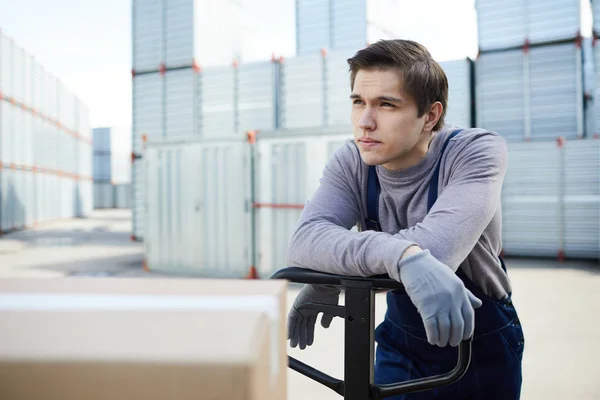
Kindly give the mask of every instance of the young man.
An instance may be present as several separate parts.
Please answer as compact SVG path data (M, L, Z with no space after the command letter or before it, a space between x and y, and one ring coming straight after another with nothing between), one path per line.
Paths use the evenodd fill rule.
M370 45L349 59L354 140L350 140L332 156L325 169L319 187L304 209L288 248L288 265L350 276L385 274L403 283L405 290L388 291L386 319L376 328L375 383L384 384L431 376L450 371L457 362L457 346L462 339L473 337L471 365L463 378L452 385L391 399L519 399L521 384L521 364L524 342L522 329L511 299L511 285L501 258L501 189L507 165L507 150L504 140L496 133L481 129L459 129L444 123L448 93L448 83L444 71L423 46L408 40L386 40ZM307 285L300 292L289 314L289 336L292 345L303 349L313 343L316 312L295 310L298 305L307 302L338 304L339 290L328 286ZM321 325L328 328L333 316L323 315ZM378 196L368 195L370 183L378 189ZM350 230L358 225L358 232Z

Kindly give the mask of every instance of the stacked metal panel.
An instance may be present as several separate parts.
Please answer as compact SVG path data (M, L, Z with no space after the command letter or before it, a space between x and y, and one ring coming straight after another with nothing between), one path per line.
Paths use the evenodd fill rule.
M323 126L325 121L324 104L324 72L323 59L320 54L298 56L282 61L281 70L281 77L280 128L288 129Z
M242 48L242 36L243 18L241 2L232 0L215 3L213 0L133 0L132 5L132 56L133 70L137 73L187 67L230 64L233 60L238 59Z
M350 56L347 52L339 51L327 53L324 58L324 75L325 83L324 87L325 95L325 125L329 126L344 125L351 125L351 101L349 97L351 93L349 68L347 60Z
M474 65L472 60L468 59L461 59L442 62L440 64L446 74L448 81L448 103L446 116L445 121L465 128L473 126L473 98L472 94L473 74Z
M256 164L254 170L255 193L256 239L256 259L259 276L269 276L278 269L285 267L287 246L305 204L317 188L325 165L335 150L342 146L345 141L352 138L351 132L346 129L346 125L336 127L299 130L295 132L283 131L261 132L256 142Z
M594 46L592 38L584 38L582 42L583 66L583 71L584 79L583 83L584 101L584 132L586 137L593 137L596 133L596 104L597 104L595 91L596 79Z
M131 182L131 145L130 136L131 134L129 129L110 127L96 128L93 131L94 141L93 168L94 186L94 208L100 209L109 208L116 208L115 184L126 184Z
M335 51L347 50L353 52L380 39L390 39L396 37L397 21L395 17L400 10L400 4L395 0L296 0L296 49L298 55L313 55L324 49Z
M237 105L237 129L242 132L253 130L271 130L276 129L278 122L279 78L280 66L279 62L273 61L241 63L238 68L238 75L236 101Z
M210 67L202 70L199 81L199 86L198 91L201 95L198 117L200 121L200 130L204 138L210 138L221 139L231 137L237 135L236 96L237 70L235 67Z
M91 211L91 165L86 165L84 158L91 162L91 141L87 109L67 87L35 61L33 57L11 39L0 33L0 212L0 233L31 226L39 222L60 218L69 218L85 215Z
M503 213L503 240L504 250L507 255L562 257L596 259L600 258L600 141L591 138L577 141L526 143L509 143L509 165L504 184L502 201Z
M508 140L552 140L561 136L567 138L583 137L584 130L583 89L583 72L581 48L577 42L537 46L523 49L481 53L477 61L476 74L477 126L498 132Z
M579 35L581 27L580 0L510 0L506 1L492 0L476 0L477 22L478 29L479 49L485 51L503 49L522 46L527 43L538 44L568 40L573 40Z
M149 143L144 160L147 170L147 208L144 238L148 266L151 270L167 272L183 272L206 276L243 278L248 272L251 254L250 215L250 177L248 143L240 140L202 142L203 141L182 141L176 144L162 143Z
M198 87L198 73L195 69L186 68L179 70L167 70L164 76L165 93L164 102L165 105L163 138L178 138L195 136L199 134L197 114L199 110L199 94L196 88ZM149 136L148 140L153 140Z

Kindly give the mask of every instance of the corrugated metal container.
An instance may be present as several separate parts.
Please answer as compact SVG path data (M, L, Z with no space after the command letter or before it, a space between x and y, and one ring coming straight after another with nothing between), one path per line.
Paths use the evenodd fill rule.
M199 110L198 82L199 76L197 72L190 68L186 69L167 71L164 77L165 83L165 111L164 122L165 130L164 137L169 138L187 137L199 135L199 131L197 115ZM154 140L153 136L148 136L148 140Z
M101 181L110 183L112 178L111 159L111 154L94 154L93 161L94 165L93 176L94 182L97 183Z
M11 63L12 57L11 58L13 41L4 35L0 31L0 90L4 97L12 97L12 86L11 73L12 67Z
M326 126L347 125L351 125L351 101L349 97L351 93L349 66L346 60L353 55L343 51L329 52L324 56L325 102Z
M219 139L231 137L237 135L236 102L236 94L237 68L226 66L224 67L211 67L202 69L201 75L198 81L198 89L201 99L198 103L200 108L199 117L199 130L203 138L212 138Z
M150 74L135 75L133 79L132 90L132 148L134 153L141 154L143 150L142 136L144 135L150 140L156 140L164 137L164 116L165 112L164 99L165 90L163 77L158 73L148 73Z
M532 44L536 44L564 40L575 39L581 30L580 0L510 0L506 1L490 0L476 0L475 5L477 13L478 39L480 50L485 51L522 46L528 41Z
M332 28L331 7L331 0L297 0L295 3L296 27L296 50L298 55L307 54L318 54L321 49L327 48L331 48L331 32Z
M563 229L563 216L561 196L563 182L561 170L562 166L562 153L555 142L540 142L538 143L509 143L508 160L508 168L505 178L502 196L503 230L503 249L507 255L532 256L544 256L555 257L564 248Z
M445 120L453 124L463 127L473 127L472 114L473 104L472 87L473 77L472 77L474 65L472 60L468 59L456 60L441 62L440 63L448 79L448 105Z
M120 209L130 209L132 204L131 199L131 191L132 189L131 184L119 184L113 185L114 197L114 207Z
M144 159L148 167L147 204L147 232L144 238L148 267L154 271L187 272L204 276L241 278L247 275L250 265L251 248L250 221L250 173L247 143L239 141L219 142L186 142L175 144L150 144Z
M113 186L110 182L106 183L94 182L94 209L106 209L115 207L115 203Z
M596 79L595 66L595 50L592 38L587 37L583 39L582 43L583 65L584 79L583 83L584 99L584 132L586 137L592 137L596 132L596 117L595 84Z
M264 61L266 62L241 63L238 68L237 103L237 127L239 131L244 132L250 130L274 130L277 126L277 101L279 97L279 77L279 72L280 64L276 62Z
M132 0L132 65L134 70L139 72L144 71L158 70L160 65L164 59L164 36L165 28L163 11L164 9L164 0Z
M298 56L284 60L281 65L281 95L280 112L281 128L288 129L323 126L325 122L324 103L324 74L323 57L319 54Z
M397 15L402 12L401 5L397 0L296 0L296 41L297 55L313 55L324 49L335 51L343 50L356 51L378 40L398 37L398 24Z
M527 52L516 50L481 54L477 62L477 108L478 126L499 132L508 140L551 140L561 136L568 138L582 137L584 128L583 113L583 74L581 48L575 43L531 47Z
M146 208L146 197L147 175L145 161L147 160L140 158L134 160L132 164L132 237L136 240L141 240L144 238L145 230Z
M600 1L598 0L592 0L590 1L591 5L592 21L592 27L593 33L597 38L600 33Z
M526 102L525 72L529 71L525 67L523 54L521 50L512 50L504 52L481 54L476 63L476 88L477 126L499 132L506 140L522 140L530 134L530 130L525 130L525 117L527 113Z
M83 180L79 180L77 186L75 210L76 208L76 216L80 217L89 215L93 209L93 183L91 179L85 179Z
M94 142L94 181L101 181L115 183L127 183L131 182L131 152L130 129L118 127L93 128Z
M566 141L563 149L564 157L564 250L566 257L580 257L600 259L600 140L585 140L583 141Z
M67 86L61 83L58 88L59 94L59 121L62 127L70 130L75 131L77 127L77 124L75 108L76 104L74 96Z
M333 152L343 144L345 140L352 138L351 132L345 126L328 129L307 129L290 132L277 131L271 132L261 132L258 136L256 147L255 184L256 245L257 265L260 276L268 276L278 269L285 267L287 246L305 204L317 188L327 161Z
M242 33L243 23L242 4L238 1L227 1L215 2L211 0L165 0L165 63L167 68L188 67L193 65L194 60L202 66L215 65L226 65L239 58L242 48Z

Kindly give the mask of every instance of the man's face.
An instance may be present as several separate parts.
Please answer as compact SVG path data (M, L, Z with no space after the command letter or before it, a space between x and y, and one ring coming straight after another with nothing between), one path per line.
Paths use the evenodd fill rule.
M429 121L431 117L430 113L426 113L419 118L416 102L403 89L402 79L398 73L392 70L359 70L355 78L354 87L351 95L352 107L351 118L353 126L354 138L364 162L369 165L381 165L390 170L399 170L415 164L426 154L430 138L426 131L433 126Z

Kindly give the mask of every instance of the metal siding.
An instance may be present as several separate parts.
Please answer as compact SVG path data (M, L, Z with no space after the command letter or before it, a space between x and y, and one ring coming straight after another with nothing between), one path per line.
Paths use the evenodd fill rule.
M508 158L508 168L506 173L502 196L503 230L503 249L507 255L536 256L547 256L554 257L563 248L561 206L561 181L562 155L557 145L553 142L540 142L536 143L509 143Z
M95 181L94 185L94 209L101 209L114 208L113 193L113 185L109 183L96 183Z
M202 70L201 77L198 81L198 91L202 99L198 102L202 111L199 117L201 126L200 131L203 138L222 138L235 136L237 134L236 111L236 88L237 70L232 67L210 67Z
M133 70L137 71L158 70L160 65L164 59L164 9L163 0L133 0L132 5L132 28L133 32L132 55Z
M481 54L476 63L476 88L477 126L497 132L510 141L523 139L525 134L525 84L523 55L521 50L513 50L504 52Z
M453 124L463 127L471 127L471 109L472 105L471 92L471 72L472 64L471 60L465 59L442 62L440 64L448 78L448 105L445 120Z
M24 102L24 80L25 74L24 65L25 53L23 49L14 43L12 51L12 69L11 73L12 89L12 98L16 100L17 102L22 103Z
M94 152L111 152L111 128L93 128L93 148Z
M594 101L594 115L595 119L594 130L594 134L599 133L600 123L599 118L600 120L600 68L599 64L600 60L600 46L596 45L593 50L595 59L594 66L594 70L595 74L594 79L594 89L593 94L595 99L599 99ZM600 0L597 1L600 3Z
M595 87L596 76L595 69L595 58L593 42L591 38L584 38L582 43L583 63L584 80L583 89L585 95L584 110L584 135L587 137L592 137L596 132L596 110Z
M581 30L580 4L580 0L527 0L527 29L529 41L534 44L566 39L572 39L578 36Z
M367 45L367 25L368 21L365 0L332 0L331 15L332 24L331 25L331 48L337 51L344 49L355 51L364 47Z
M133 162L132 169L132 222L133 236L139 239L143 239L145 232L146 196L146 188L147 184L146 179L147 174L145 164L146 160L142 159L137 159Z
M256 216L256 247L259 276L267 276L286 265L286 255L288 243L295 229L304 205L317 189L325 166L334 151L342 146L346 140L352 137L351 133L338 133L345 131L345 127L338 127L339 131L331 134L319 133L314 130L303 130L289 135L285 131L273 132L277 137L270 137L270 132L264 132L257 138L257 161L254 172L256 200L261 206L255 210Z
M288 59L283 62L281 72L281 91L282 95L281 108L281 128L286 129L324 125L324 111L323 96L324 90L323 57L318 54L300 56Z
M331 19L330 0L296 0L296 46L298 55L311 54L318 54L321 49L326 48L331 48Z
M566 257L600 258L600 142L596 140L585 140L583 141L566 141L563 149L564 155L564 221L565 237L564 249Z
M523 45L526 37L526 19L525 4L524 0L506 0L501 2L497 0L475 0L478 35L478 45L481 50L487 50L511 47Z
M23 57L22 74L23 72L22 81L23 92L22 97L22 102L28 107L32 107L32 96L33 92L32 83L33 68L32 64L34 63L32 56L23 51Z
M69 130L76 130L75 100L75 98L66 85L60 83L59 90L59 121L63 129L66 128Z
M150 73L152 74L136 75L133 80L132 123L132 148L134 153L139 154L143 153L142 135L146 135L149 140L157 140L162 138L164 134L164 78L158 73Z
M93 173L93 177L94 181L98 181L111 182L112 178L111 169L111 154L95 154L93 158L94 169Z
M543 140L554 139L560 136L568 138L573 138L583 134L582 113L583 94L581 90L582 81L580 49L572 43L557 45L551 45L531 48L529 52L531 121L531 134L533 140Z
M326 125L330 126L341 125L351 125L351 100L348 98L351 92L349 67L346 60L350 57L347 52L337 52L328 53L324 59L325 77L325 97Z
M131 208L131 188L132 190L131 184L119 184L113 185L114 199L114 207L121 209L127 209Z
M195 31L194 27L195 7L195 0L165 0L165 63L167 68L172 68L192 65L194 53L194 49Z
M596 35L600 34L600 0L591 0L592 12L592 27L593 31Z
M12 96L11 72L12 70L12 41L6 36L0 32L0 91L4 94L2 95L8 97Z
M237 105L237 112L238 130L242 132L250 130L271 130L276 128L276 81L275 76L280 64L273 62L255 62L251 63L242 63L238 68Z
M197 134L196 108L197 108L197 82L198 74L191 69L167 71L165 75L165 138L188 137L193 136ZM149 135L149 140L152 140Z
M149 268L158 271L184 271L206 276L223 277L245 277L249 266L249 211L246 206L249 200L247 145L241 142L191 143L150 145L145 158L148 168L147 200L148 204L147 222L148 232L145 243Z
M13 156L12 147L12 141L13 109L14 107L9 103L5 101L0 101L0 162L7 164L11 164Z
M22 121L21 130L22 154L21 164L30 168L35 165L34 160L34 156L33 152L34 148L33 133L33 119L34 117L32 113L21 109Z

